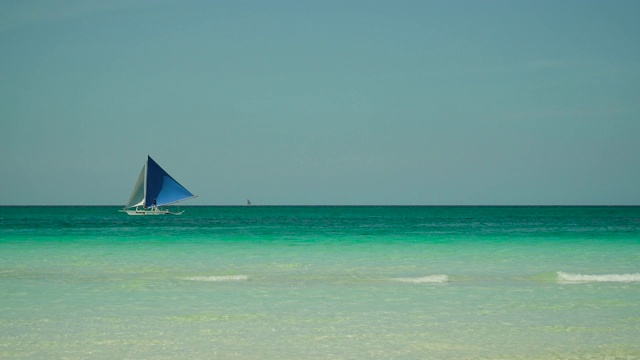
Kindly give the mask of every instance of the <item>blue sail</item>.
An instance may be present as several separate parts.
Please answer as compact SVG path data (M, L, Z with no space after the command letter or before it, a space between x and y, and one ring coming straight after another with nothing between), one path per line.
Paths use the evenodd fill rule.
M194 197L194 195L174 179L165 171L149 156L147 164L146 202L145 206L150 207L154 204L155 199L155 205L160 206L173 203Z

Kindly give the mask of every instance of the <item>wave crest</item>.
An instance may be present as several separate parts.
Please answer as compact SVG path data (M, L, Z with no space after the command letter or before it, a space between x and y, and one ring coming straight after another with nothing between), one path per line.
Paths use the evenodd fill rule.
M419 277L397 278L392 278L391 280L402 282L413 283L444 283L449 281L448 276L446 275L429 275L427 276Z
M640 282L640 273L628 274L611 274L593 275L571 274L573 273L558 272L558 281L567 282Z
M218 276L200 276L188 277L182 278L183 280L194 281L215 282L228 281L244 281L248 280L248 276L244 275L222 275Z

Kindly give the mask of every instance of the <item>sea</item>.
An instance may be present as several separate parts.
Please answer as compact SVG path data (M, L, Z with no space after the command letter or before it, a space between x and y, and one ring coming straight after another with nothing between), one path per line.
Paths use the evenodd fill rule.
M640 359L640 207L502 207L374 206L202 206L182 207L182 216L128 216L115 207L0 207L0 359Z

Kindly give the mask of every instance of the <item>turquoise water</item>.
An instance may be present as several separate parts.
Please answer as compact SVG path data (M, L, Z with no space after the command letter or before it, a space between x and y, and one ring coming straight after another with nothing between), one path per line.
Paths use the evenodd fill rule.
M606 359L640 359L640 227L640 207L186 207L184 215L172 217L132 217L118 212L116 207L7 207L0 209L0 359L113 358L178 359Z

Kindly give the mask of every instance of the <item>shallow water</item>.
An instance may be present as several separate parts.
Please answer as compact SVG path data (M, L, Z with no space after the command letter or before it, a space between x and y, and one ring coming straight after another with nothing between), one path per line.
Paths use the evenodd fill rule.
M183 216L157 217L129 217L113 207L6 207L0 214L0 358L115 358L336 359L387 358L422 359L640 359L640 207L187 207Z

